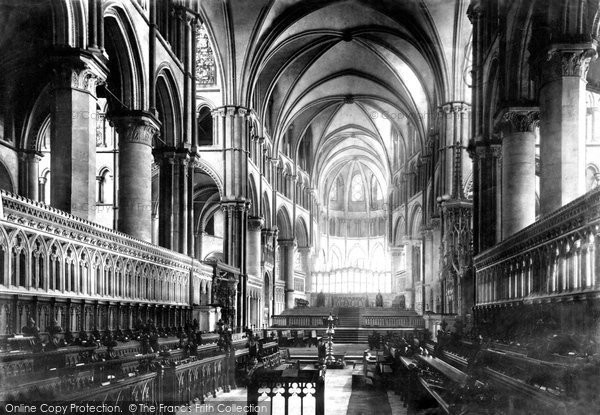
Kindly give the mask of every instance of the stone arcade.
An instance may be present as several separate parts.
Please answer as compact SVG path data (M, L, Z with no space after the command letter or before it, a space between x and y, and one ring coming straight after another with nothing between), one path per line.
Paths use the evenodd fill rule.
M597 0L27 0L0 2L0 380L0 401L17 405L32 399L183 404L212 398L248 384L248 403L314 399L309 412L328 412L325 382L337 375L301 366L300 346L318 344L330 315L336 316L335 340L347 362L364 366L353 374L375 384L371 397L396 409L393 394L413 413L425 411L482 413L484 402L489 413L592 413L600 411L594 386L600 379L600 64L597 58L600 6ZM351 412L364 390L355 385L344 406ZM376 349L371 355L352 357L353 344Z

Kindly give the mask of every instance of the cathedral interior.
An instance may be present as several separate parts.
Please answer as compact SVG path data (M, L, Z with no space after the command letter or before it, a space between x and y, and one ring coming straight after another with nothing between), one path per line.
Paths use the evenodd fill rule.
M153 0L0 0L0 408L10 414L22 405L65 401L99 405L135 404L141 414L146 403L201 404L230 398L269 406L273 414L304 413L475 414L600 414L600 119L599 0ZM352 378L352 390L336 392L333 379ZM183 413L170 409L153 413Z

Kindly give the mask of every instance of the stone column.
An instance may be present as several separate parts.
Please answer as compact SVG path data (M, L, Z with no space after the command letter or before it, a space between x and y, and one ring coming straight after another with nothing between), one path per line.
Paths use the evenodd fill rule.
M196 237L194 225L194 220L195 216L194 211L194 190L195 182L194 178L195 166L195 156L192 155L186 171L187 177L187 212L188 216L187 223L187 255L195 257L196 251L195 244L196 246Z
M269 282L268 280L269 286L265 289L263 286L263 293L267 294L264 298L263 304L267 311L267 316L265 324L270 325L270 317L274 314L275 306L275 293L274 289L276 276L274 271L276 258L275 249L275 242L277 238L277 229L266 228L261 231L263 248L265 253L264 261L265 263L265 267L264 271L266 271L269 264L273 267L268 269L273 271L270 277ZM264 285L264 278L262 274L261 279ZM271 251L273 255L268 255Z
M310 255L311 257L311 247L298 247L299 254L305 277L305 293L308 293L312 292L312 273Z
M585 155L586 103L586 77L590 61L596 57L596 43L586 43L584 44L569 45L561 44L552 46L548 53L548 62L542 62L542 80L540 92L540 146L541 166L540 201L542 215L546 215L556 210L585 193Z
M475 253L484 251L500 241L498 235L502 233L498 225L501 221L500 216L501 213L499 199L500 191L499 192L501 153L501 146L495 142L477 142L471 152L471 156L474 166L474 183L480 191L474 193L474 213L480 226L476 228L477 233L474 234L474 251Z
M432 228L428 227L423 227L421 231L423 248L423 256L422 260L425 266L424 267L423 283L427 286L431 286L433 282L433 267L434 257L433 232Z
M591 132L590 130L591 141L596 143L600 141L600 107L595 106L589 109L591 113Z
M254 216L250 216L248 219L247 238L246 244L247 266L247 274L262 280L261 269L261 230L264 224L263 218Z
M176 171L175 175L177 192L176 191L177 213L174 229L174 233L177 239L177 251L183 254L188 254L188 222L189 216L188 211L189 205L188 201L189 193L188 189L189 179L189 167L188 167L190 159L187 153L178 154L175 167Z
M403 263L404 250L404 246L390 246L391 263L392 285L392 292L395 294L404 294L404 282L399 281L400 275L404 275L403 273L404 269L402 269Z
M224 212L224 250L225 262L229 265L241 269L245 262L245 242L247 218L247 214L249 206L248 202L244 200L221 200L221 206Z
M28 153L26 156L25 161L27 165L27 195L29 199L36 201L40 200L39 195L39 163L41 159L40 155L36 153Z
M405 256L406 266L405 290L406 294L406 309L414 309L414 296L417 279L415 275L413 275L413 244L411 240L407 238L404 245Z
M446 103L440 106L441 122L440 128L442 133L442 148L440 148L442 164L442 174L440 194L458 197L462 194L463 158L465 154L463 147L468 136L469 120L468 113L471 105L458 101Z
M158 245L170 249L174 249L174 200L175 178L174 172L176 159L172 151L155 153L155 160L159 167L159 184L158 223Z
M223 154L224 167L228 173L224 179L224 191L226 199L237 199L246 197L247 188L246 186L248 174L247 168L248 158L249 117L250 113L250 109L234 106L224 106L213 111L213 124L219 139L219 144L223 146Z
M535 163L535 135L533 131L539 114L535 109L519 108L508 108L503 115L502 122L503 135L502 140L502 204L501 215L502 239L505 239L529 225L535 222L535 200L536 186Z
M47 204L50 202L46 199L45 195L46 191L46 186L48 185L46 177L39 177L39 181L38 184L39 188L38 197L39 201L40 201Z
M52 107L52 125L51 134L52 150L51 154L52 178L51 202L54 207L85 219L93 221L95 217L96 183L96 111L97 102L96 85L105 80L108 69L101 59L87 52L73 50L67 55L54 57L55 64L53 86L54 103Z
M118 230L144 241L152 242L152 192L151 188L152 176L151 170L153 158L152 153L152 142L160 127L160 123L152 114L142 111L123 111L109 116L119 135L119 207Z
M283 240L279 239L278 242L281 250L280 269L285 281L285 291L286 309L290 309L294 308L294 250L296 246L296 241L293 239Z

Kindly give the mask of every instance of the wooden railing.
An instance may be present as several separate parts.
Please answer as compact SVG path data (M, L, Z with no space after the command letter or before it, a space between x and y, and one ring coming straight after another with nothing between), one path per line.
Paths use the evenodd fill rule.
M324 373L316 369L299 369L293 365L271 369L258 369L252 375L248 386L247 403L251 408L255 408L254 413L288 414L291 407L295 410L300 409L300 413L308 415L325 415L325 388Z
M361 313L358 323L361 327L405 327L420 328L425 327L425 322L422 317L417 315L413 312L403 312L409 315L397 315L400 313L396 310L387 310L383 309L378 311L372 315ZM311 315L307 316L285 315L273 316L273 327L292 327L315 328L326 327L322 320L329 318L329 314Z
M235 385L235 358L232 359L229 355L222 355L202 359L192 358L185 359L176 363L176 365L163 368L161 382L164 392L163 398L167 401L184 403L189 402L196 398L201 400L210 395L215 396L218 389L227 390Z
M361 316L361 326L366 327L397 327L420 328L425 328L425 323L423 318L419 316L398 316L392 315L390 316Z
M330 315L326 315L312 316L273 316L272 323L273 327L304 327L308 328L313 327L325 327L324 320Z
M481 306L519 302L533 302L550 297L558 299L576 294L580 296L594 296L600 289L600 201L600 188L586 194L526 228L490 249L474 257L474 263L476 270L476 306Z
M218 390L228 390L238 384L241 376L245 378L250 363L250 352L246 346L246 339L233 340L233 348L228 352L219 351L213 344L199 346L192 357L187 349L175 349L165 352L142 355L134 353L107 360L103 354L92 358L97 350L78 347L67 348L47 354L44 359L44 353L15 355L11 354L2 356L3 373L0 388L0 401L13 403L70 401L116 403L120 402L137 403L169 402L173 404L185 404L197 398L202 402L207 395L215 395ZM279 365L280 359L277 343L263 343L257 356L265 367ZM74 365L67 365L65 356L76 353L81 359ZM48 367L48 357L54 363L63 363L56 367ZM21 367L23 372L15 371L15 367ZM121 348L130 348L129 343ZM39 365L40 359L45 364Z

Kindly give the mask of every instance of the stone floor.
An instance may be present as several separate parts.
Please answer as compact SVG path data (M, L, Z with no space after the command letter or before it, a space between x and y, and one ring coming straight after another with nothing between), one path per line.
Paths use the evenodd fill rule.
M352 365L344 369L336 370L331 369L326 372L325 381L325 415L406 415L407 413L399 397L390 391L384 391L367 388L352 388ZM246 389L239 388L227 393L219 393L216 398L209 398L204 406L191 407L192 411L184 410L177 414L214 414L227 412L232 413L227 406L231 404L244 405L246 401ZM301 411L300 405L290 404L289 415L303 415L314 414L314 400L305 403L304 410ZM284 407L278 407L274 401L273 415L285 414ZM213 411L208 410L212 405ZM258 401L265 401L264 397Z

